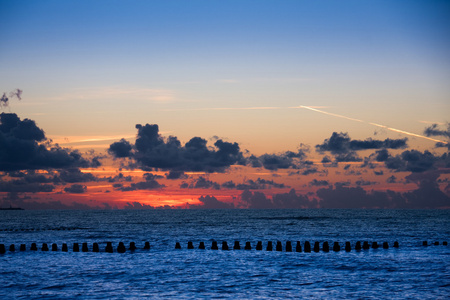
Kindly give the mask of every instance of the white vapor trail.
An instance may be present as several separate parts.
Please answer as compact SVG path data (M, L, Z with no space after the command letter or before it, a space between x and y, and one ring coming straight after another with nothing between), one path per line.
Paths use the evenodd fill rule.
M382 128L395 132L401 133L407 135L425 139L436 142L446 143L445 142L440 140L417 134L393 128L387 126L369 122L361 121L363 120L356 119L341 115L327 112L314 108L306 106L301 105L297 107L292 107L295 108L301 108L310 110L324 114L333 116L350 120L365 123Z

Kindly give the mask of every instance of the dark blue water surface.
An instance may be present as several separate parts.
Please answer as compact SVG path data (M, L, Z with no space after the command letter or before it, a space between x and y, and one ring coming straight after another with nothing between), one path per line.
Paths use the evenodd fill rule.
M0 211L0 243L5 245L6 253L0 255L0 299L70 298L87 299L160 298L231 298L235 299L274 298L330 298L447 299L450 295L450 246L441 245L443 241L450 241L450 211L446 210L200 210L78 211ZM329 241L331 248L335 241L340 242L341 252L295 253L295 241L320 242ZM354 251L356 241L387 242L391 248ZM117 253L117 244L122 241L127 246L134 241L138 248L135 252ZM265 251L268 241L283 243L283 252ZM72 252L72 244L88 242L90 252ZM235 241L240 241L242 250L222 251L222 241L227 241L231 249ZM42 252L42 243L58 243L58 251ZM286 241L293 241L294 252L285 252ZM107 241L113 242L114 253L105 253ZM349 252L343 251L345 241L351 242L353 249ZM100 253L92 253L92 245L96 241L100 246ZM439 242L439 246L422 246L422 241ZM263 251L254 250L258 240L263 242ZM60 252L63 242L69 245L69 252ZM219 250L211 250L212 241L218 241ZM30 251L31 242L38 244L38 251ZM187 241L193 241L195 249L187 250ZM251 242L252 250L243 250L246 241ZM146 240L152 245L150 250L142 249ZM197 249L201 241L205 242L206 250ZM19 244L26 244L27 251L19 251ZM182 250L175 250L175 242L180 242ZM394 241L399 241L400 248L392 248ZM8 251L11 244L15 244L16 252Z

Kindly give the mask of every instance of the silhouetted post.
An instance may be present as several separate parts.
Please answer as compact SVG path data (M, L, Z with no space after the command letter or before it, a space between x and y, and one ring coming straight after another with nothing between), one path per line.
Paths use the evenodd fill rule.
M30 250L35 251L37 251L37 247L36 243L32 243Z
M250 242L246 242L244 249L247 250L251 250L251 243Z
M222 241L222 250L229 250L229 245L228 247L227 241Z
M261 251L262 249L262 242L260 241L258 241L256 246L256 250Z
M439 244L439 242L437 241L433 244L436 246L440 245Z
M73 246L73 252L79 252L79 244L78 243L74 243Z
M190 241L188 243L187 249L194 249L193 243L194 242Z
M99 247L98 243L94 242L93 245L93 252L99 252Z
M240 250L241 249L239 241L235 241L234 243L233 250Z
M379 247L378 243L377 242L373 242L372 244L372 248L374 249L378 249Z
M327 241L326 240L323 244L323 251L325 252L329 252L329 245Z
M52 250L53 252L58 251L58 248L56 243L53 243L52 246Z
M370 249L370 245L369 245L368 241L364 241L363 245L363 249L366 250Z
M212 241L211 251L212 250L218 250L218 248L217 241Z
M20 247L20 251L26 251L26 245L25 244L21 244Z
M383 249L389 249L389 247L388 242L383 242Z
M428 246L428 242L427 241L423 241L422 246Z
M11 252L15 252L15 245L13 244L11 244L9 248L10 253Z
M399 248L399 242L397 241L395 241L393 247L395 248Z
M311 251L311 246L309 241L305 241L304 250L305 253L310 253Z
M335 252L339 252L340 250L340 246L338 242L334 242L333 247L333 251Z
M0 244L0 254L4 254L6 252L5 245L4 244Z
M351 250L351 243L347 241L345 244L345 250L346 252L350 252Z
M205 245L204 242L200 242L199 247L199 249L203 249L201 250L205 249Z
M181 249L181 246L179 242L176 242L175 249Z
M360 250L362 249L361 242L359 241L357 241L355 246L355 250L359 251Z
M130 251L134 251L138 248L136 248L135 242L130 242L129 249Z
M286 244L286 252L292 252L292 246L291 241L287 241Z
M281 241L277 241L276 247L276 251L282 251L282 245Z
M272 251L273 249L272 241L269 241L267 245L266 251Z
M41 250L44 251L49 251L48 245L45 243L43 243Z
M68 247L66 243L63 243L62 246L62 251L64 252L68 252Z
M449 245L448 244L447 241L444 241L443 244L445 246Z
M82 243L82 252L88 252L88 246L86 242Z
M296 252L302 252L302 249L300 241L297 241L296 244Z
M123 242L119 242L119 244L117 248L117 252L120 253L125 253L126 249Z
M319 242L315 242L313 250L315 252L319 252L320 250L320 246Z
M105 252L109 253L113 253L113 251L112 242L107 242L107 244L105 248Z
M150 248L150 243L147 241L146 241L144 246L144 250L149 250Z

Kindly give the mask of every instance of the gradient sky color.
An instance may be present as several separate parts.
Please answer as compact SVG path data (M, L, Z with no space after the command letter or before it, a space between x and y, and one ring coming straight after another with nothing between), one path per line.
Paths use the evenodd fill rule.
M55 143L85 152L92 148L105 155L103 166L107 172L117 173L121 163L105 153L110 144L124 138L133 143L136 136L135 124L158 124L161 134L177 136L183 145L196 135L214 142L216 138L238 143L241 149L255 155L296 151L300 144L310 145L310 159L320 167L323 156L313 150L334 132L345 132L354 140L408 138L409 149L428 150L437 156L446 153L446 148L435 148L435 139L447 143L447 136L425 136L424 129L435 123L445 130L450 113L450 3L446 1L141 1L0 1L0 89L3 93L19 88L24 91L22 101L13 101L3 111L34 120ZM239 172L228 170L228 178L222 178L223 174L209 174L212 181L257 179L257 172L267 173L266 178L282 182L300 192L314 178L300 179L284 174L238 167ZM324 169L330 172L316 174L330 182L347 182L347 170ZM230 197L229 192L202 190L180 198L195 198L202 194L239 198L240 190ZM164 195L179 195L179 184L166 184ZM374 175L361 174L359 179L373 182L378 181ZM395 190L412 190L411 183L402 182ZM406 177L409 173L391 174L385 171L385 176ZM440 183L441 190L449 192L446 181ZM46 197L62 201L64 197L51 194ZM376 188L386 189L385 177ZM439 180L448 180L448 175L442 175ZM157 200L152 200L150 205L157 206Z

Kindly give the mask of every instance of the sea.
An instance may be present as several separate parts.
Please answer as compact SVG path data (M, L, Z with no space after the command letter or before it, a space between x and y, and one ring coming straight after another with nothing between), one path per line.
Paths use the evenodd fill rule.
M291 210L156 210L0 211L0 244L5 244L5 253L0 254L0 299L278 299L302 298L319 299L450 299L450 247L443 242L450 242L450 210L329 210L325 209ZM304 252L305 241L321 243L319 252ZM358 241L368 241L371 248L366 250L354 250ZM118 253L117 247L121 241L126 247L125 253ZM112 243L113 254L105 251L108 241ZM293 252L286 251L287 241L292 241ZM323 251L323 242L329 242L330 252ZM334 242L340 243L341 251L333 251ZM351 242L351 251L344 251L345 242ZM79 243L80 252L73 252L73 243ZM82 243L88 243L88 252L81 252ZM236 240L241 245L241 250L232 250ZM282 251L275 251L277 241L282 243ZM295 252L297 240L302 247L302 252ZM98 243L100 252L93 252L93 243ZM63 243L68 244L68 252L60 251ZM273 244L273 251L265 250L270 240ZM218 250L211 250L212 242L218 242ZM262 242L263 250L255 250L258 241ZM129 251L130 242L134 242L137 250ZM221 250L224 240L231 250ZM43 242L49 245L49 251L42 251ZM244 250L245 242L250 242L251 250ZM57 243L58 251L51 251L52 243ZM30 250L32 242L37 244L37 251ZM20 244L26 244L26 251L20 251ZM376 241L380 246L377 250L371 247ZM151 249L144 249L145 242L149 242ZM194 249L187 249L188 242L192 242ZM201 241L205 244L205 249L198 249ZM10 244L15 244L15 251L10 251ZM381 247L384 242L388 243L389 249ZM174 249L177 242L182 249ZM392 247L396 241L400 247Z

